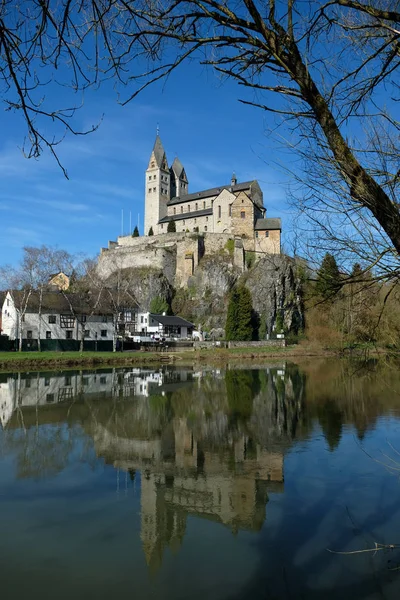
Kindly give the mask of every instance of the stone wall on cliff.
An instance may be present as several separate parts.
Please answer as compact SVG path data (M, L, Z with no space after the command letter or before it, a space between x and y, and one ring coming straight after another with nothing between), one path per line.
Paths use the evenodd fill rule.
M152 237L134 238L128 237L118 238L118 242L109 242L109 249L103 249L98 262L98 273L102 279L111 280L124 273L129 275L127 285L143 310L147 310L153 297L160 296L171 302L173 312L187 318L208 331L217 329L223 336L230 290L237 283L243 283L251 292L253 307L259 317L261 325L260 339L277 332L277 317L282 322L284 331L297 331L304 327L301 286L294 260L282 255L264 254L244 272L243 257L243 240L234 239L227 234L211 234L207 235L172 233ZM258 258L258 254L251 253L253 258Z

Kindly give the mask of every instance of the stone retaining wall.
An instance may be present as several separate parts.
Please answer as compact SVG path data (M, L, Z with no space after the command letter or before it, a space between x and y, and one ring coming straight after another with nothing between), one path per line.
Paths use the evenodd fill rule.
M261 348L264 347L286 347L286 339L273 339L275 340L251 341L253 342L239 341L232 341L228 342L228 348L253 347Z

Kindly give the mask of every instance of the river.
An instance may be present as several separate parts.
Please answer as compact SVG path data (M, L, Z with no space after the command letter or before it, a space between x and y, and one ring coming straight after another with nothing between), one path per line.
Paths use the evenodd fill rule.
M54 597L58 600L103 600L115 597L163 600L353 599L396 599L400 598L400 399L400 366L389 362L353 362L330 359L305 362L300 366L282 361L243 369L234 366L181 368L167 365L157 368L0 374L0 555L2 596L7 600L41 600Z

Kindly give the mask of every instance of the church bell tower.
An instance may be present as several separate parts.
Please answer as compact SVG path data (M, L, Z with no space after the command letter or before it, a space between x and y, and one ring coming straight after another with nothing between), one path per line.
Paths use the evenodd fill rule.
M158 221L167 215L167 203L170 198L170 172L165 152L158 131L146 172L145 179L145 229L144 233L147 237L151 228L154 234L163 233L159 229Z

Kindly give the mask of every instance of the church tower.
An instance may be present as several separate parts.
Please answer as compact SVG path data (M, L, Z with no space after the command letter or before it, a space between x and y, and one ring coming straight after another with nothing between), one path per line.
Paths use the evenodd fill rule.
M188 194L188 180L183 166L176 156L170 169L171 183L171 198L175 197L179 197Z
M170 198L170 173L165 152L160 138L158 132L156 138L145 177L145 227L144 234L147 235L152 227L154 234L158 234L159 230L158 221L167 215L167 203Z

